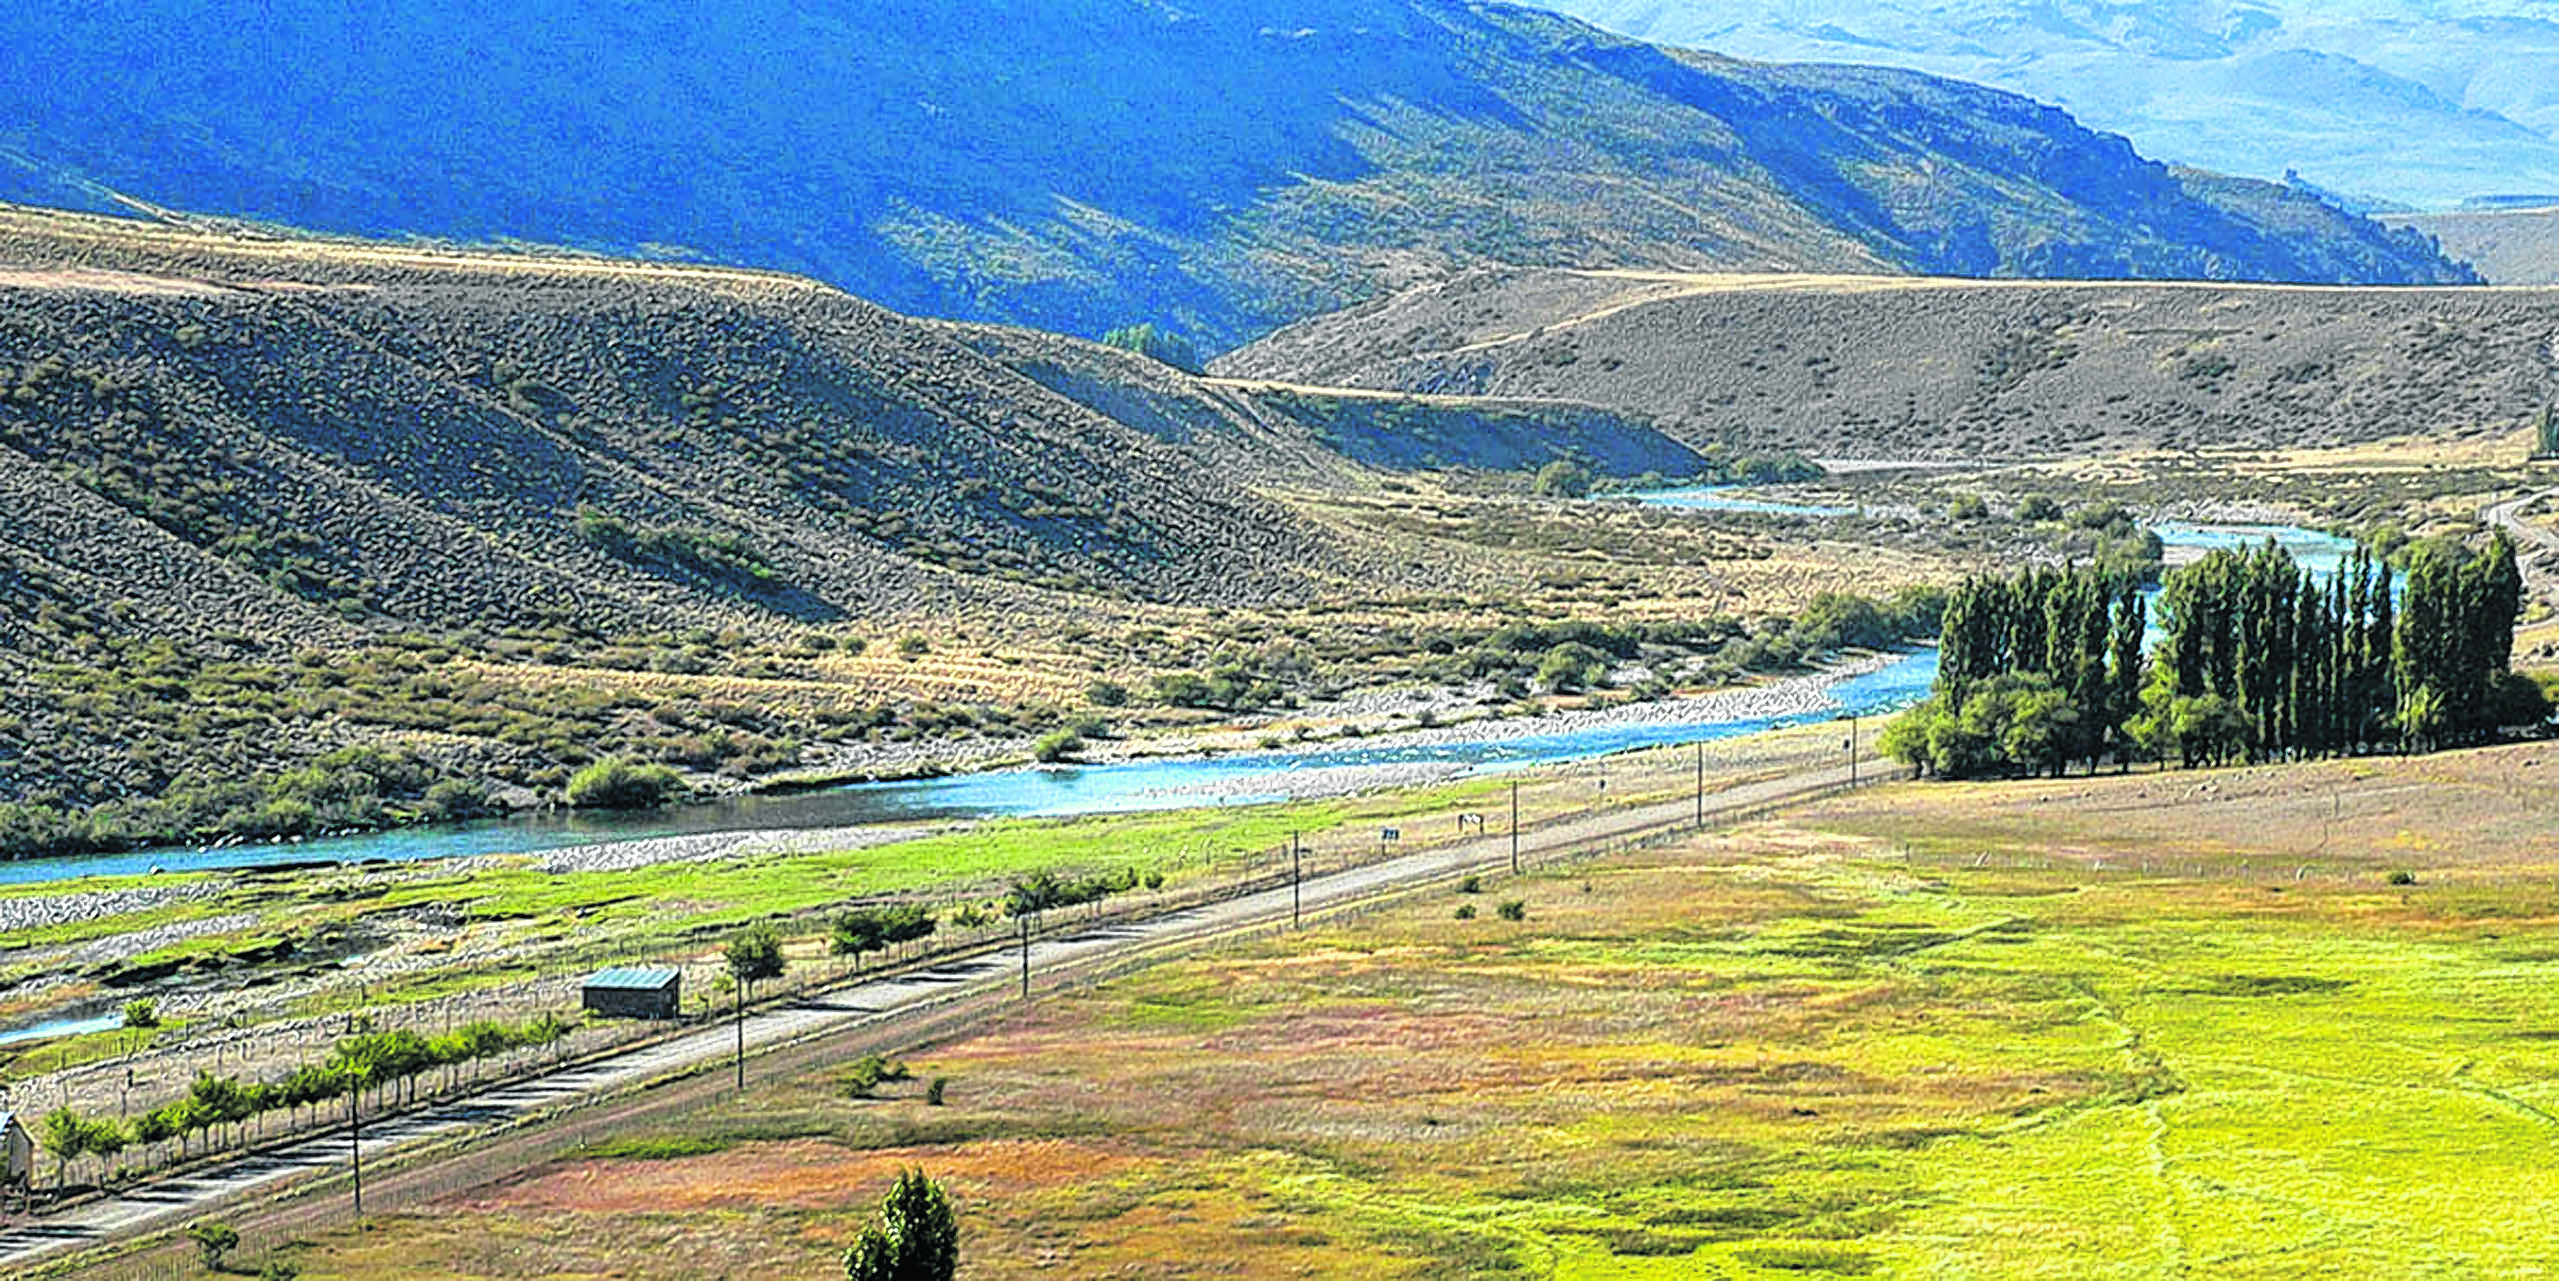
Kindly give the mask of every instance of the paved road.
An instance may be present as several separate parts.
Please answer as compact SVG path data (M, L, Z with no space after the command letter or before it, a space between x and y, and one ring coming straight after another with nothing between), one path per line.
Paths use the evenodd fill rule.
M351 1143L343 1129L41 1217L0 1231L0 1272L60 1251L175 1226L222 1205L281 1190L296 1179L345 1166ZM368 1164L410 1145L533 1116L581 1099L623 1091L670 1076L725 1067L736 1050L736 1026L724 1023L407 1115L367 1123L361 1142ZM748 1052L866 1025L885 1026L923 1018L950 1001L1019 983L1019 952L1009 951L865 982L745 1018ZM1138 921L1034 939L1029 960L1036 980L1126 963L1203 940L1288 920L1292 909L1291 891L1284 886ZM1507 864L1511 848L1506 834L1307 879L1301 888L1306 911L1337 907ZM1685 800L1597 814L1521 834L1522 851L1543 859L1636 834L1678 827L1694 818L1694 801ZM1806 772L1733 788L1709 797L1709 822L1842 785L1846 770Z

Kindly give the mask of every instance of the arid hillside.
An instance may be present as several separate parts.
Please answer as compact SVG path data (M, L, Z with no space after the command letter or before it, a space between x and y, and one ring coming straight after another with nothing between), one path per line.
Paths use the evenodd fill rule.
M1645 415L1688 444L1799 450L1818 457L2021 458L2140 448L2274 447L2352 443L2419 433L2455 437L2510 435L2559 397L2559 290L2326 288L1542 271L1475 274L1290 328L1216 363L1216 373L1429 394L1569 398Z
M625 747L699 768L764 773L802 761L805 744L899 731L901 705L936 728L934 699L1055 709L1084 686L1045 646L1164 614L1456 590L1489 574L1454 554L1422 553L1310 511L1310 495L1363 498L1409 467L1528 469L1571 456L1603 473L1697 475L1709 461L1610 410L1237 389L1079 340L910 320L806 279L585 258L453 254L371 244L220 236L0 206L0 847L10 844L8 801L164 794L178 779L248 777L341 747L395 744L471 776L556 785L566 768Z
M1699 460L1641 425L1594 409L1391 402L1414 429L1453 440L1444 457L1416 458L1400 436L1342 432L1335 415L1195 379L1135 355L1044 335L917 323L805 280L579 259L429 256L373 247L219 240L21 210L0 218L0 475L19 517L0 532L20 592L201 619L254 635L324 635L337 628L579 625L621 630L777 618L807 621L952 609L1029 590L1204 604L1297 596L1365 570L1355 556L1249 490L1254 483L1355 484L1356 464L1530 467L1566 453L1684 475ZM1477 448L1475 418L1553 423L1553 440L1483 432L1501 448Z
M2526 209L2387 216L2380 220L2394 226L2409 227L2438 239L2447 257L2469 264L2491 283L2506 285L2559 285L2559 208Z

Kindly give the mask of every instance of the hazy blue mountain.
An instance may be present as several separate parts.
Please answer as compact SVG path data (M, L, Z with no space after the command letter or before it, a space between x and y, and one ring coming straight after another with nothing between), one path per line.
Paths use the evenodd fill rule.
M2301 195L2172 172L2056 112L2010 95L1903 73L1761 66L1668 52L1538 11L1457 0L1232 0L1181 8L1154 0L973 0L931 5L795 0L650 5L600 0L389 0L361 7L307 0L19 0L0 65L1 196L114 210L126 200L336 232L555 243L804 271L906 312L1016 322L1089 335L1135 319L1171 320L1215 345L1478 263L2341 281L2443 280L2450 269L2429 246Z
M2559 191L2559 3L2539 0L1893 0L1549 0L1550 6L1630 35L1761 59L1854 61L1909 68L1996 85L2062 106L2092 127L2124 134L2150 155L2231 173L2277 180L2289 170L2322 187L2425 208L2451 208L2476 195Z

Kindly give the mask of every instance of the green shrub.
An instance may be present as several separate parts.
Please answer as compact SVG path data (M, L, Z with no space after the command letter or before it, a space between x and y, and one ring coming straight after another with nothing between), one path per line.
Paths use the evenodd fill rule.
M1086 748L1085 740L1072 729L1061 729L1042 736L1033 746L1033 755L1040 763L1057 763L1071 760Z
M1501 919L1514 922L1524 921L1527 914L1525 900L1509 900L1500 904L1497 910Z
M848 1069L844 1079L844 1087L849 1098L868 1098L879 1085L889 1082L905 1081L911 1078L911 1072L904 1063L873 1053L858 1058Z
M1116 328L1107 332L1102 339L1104 345L1134 352L1188 373L1199 374L1204 366L1195 346L1188 338L1150 322Z
M1454 914L1454 919L1461 921L1470 921L1476 919L1477 911L1473 904L1463 904L1458 907Z
M1558 460L1547 464L1538 471L1532 483L1532 492L1539 496L1567 498L1586 498L1592 490L1593 479L1588 469L1577 463L1566 460Z
M645 765L618 757L595 763L575 773L566 788L566 798L571 807L603 809L644 809L666 804L686 790L680 775L673 769L663 765Z

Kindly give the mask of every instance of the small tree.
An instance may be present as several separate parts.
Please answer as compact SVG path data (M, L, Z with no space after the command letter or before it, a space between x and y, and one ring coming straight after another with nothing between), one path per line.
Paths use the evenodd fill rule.
M1085 740L1073 729L1059 729L1039 738L1033 747L1033 754L1038 763L1049 764L1070 761L1086 748Z
M744 1087L743 1061L744 1039L743 1009L754 982L781 977L787 965L778 931L771 924L759 924L742 930L730 937L723 950L729 973L737 980L738 992L736 1007L736 1075L739 1089Z
M917 1168L903 1173L881 1203L876 1221L865 1227L844 1262L847 1281L950 1281L956 1274L959 1255L959 1225L944 1189Z
M54 1156L57 1162L57 1186L68 1186L68 1164L88 1152L91 1133L88 1121L66 1106L57 1109L45 1116L40 1126L39 1137L43 1147Z
M160 1024L156 1002L146 998L137 998L127 1002L123 1008L124 1027L140 1030L157 1028Z
M863 953L880 951L885 943L885 922L878 912L867 908L847 913L836 918L831 927L831 950L834 955L851 957L857 968Z
M187 1238L197 1246L206 1270L217 1271L221 1269L224 1256L239 1246L240 1234L229 1224L218 1221L198 1221L190 1225L186 1233Z

